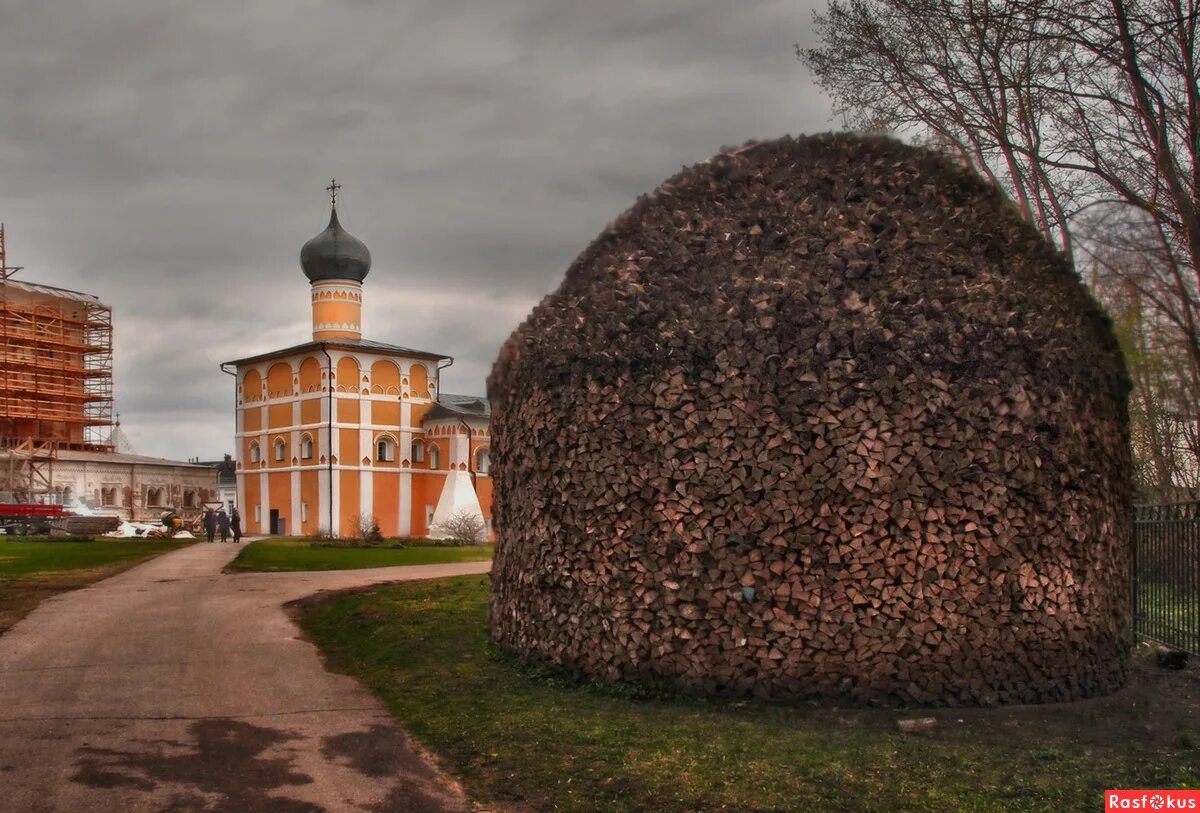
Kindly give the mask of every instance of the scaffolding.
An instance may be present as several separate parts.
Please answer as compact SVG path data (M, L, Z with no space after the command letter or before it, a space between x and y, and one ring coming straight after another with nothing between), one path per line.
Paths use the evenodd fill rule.
M14 268L7 265L3 228L0 224L0 451L8 459L0 465L0 490L40 493L49 487L47 472L59 448L111 452L113 433L112 341L113 333L111 309L92 295L13 279Z

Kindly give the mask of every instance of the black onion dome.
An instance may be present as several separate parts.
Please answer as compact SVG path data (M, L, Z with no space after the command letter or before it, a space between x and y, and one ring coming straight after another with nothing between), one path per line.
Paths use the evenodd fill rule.
M336 209L332 209L329 223L325 230L305 243L301 250L300 260L303 271L311 282L330 280L350 280L362 282L368 274L371 264L371 255L365 244L344 230L338 221Z

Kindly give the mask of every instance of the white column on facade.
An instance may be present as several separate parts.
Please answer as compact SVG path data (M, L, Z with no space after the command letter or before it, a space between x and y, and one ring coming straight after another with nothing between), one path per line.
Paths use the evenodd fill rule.
M289 536L297 536L302 535L301 520L301 508L302 496L300 492L301 488L300 468L295 468L290 472L291 486L291 515L287 521L287 531Z
M407 470L403 469L399 477L399 497L398 501L399 513L398 529L401 536L409 536L412 532L412 474ZM408 460L411 467L412 459L412 446L413 436L411 416L411 404L406 400L402 399L400 405L400 424L398 457L402 460Z
M359 423L359 447L360 455L368 459L368 464L363 464L361 458L353 462L359 469L359 513L374 516L373 473L372 467L375 455L373 433L369 427L373 420L373 406L369 396L360 396ZM360 386L370 391L370 384L363 385L360 381ZM368 360L364 359L362 363L367 364Z
M402 471L398 478L400 491L399 496L399 517L398 528L400 536L410 536L412 532L412 474L407 471Z
M240 406L235 410L235 448L234 452L235 472L236 504L243 516L244 527L248 529L253 516L247 516L245 496L245 478L243 448L245 444L243 436L244 430L244 407Z
M341 534L340 512L341 500L341 481L339 470L342 464L340 449L340 428L335 419L338 411L338 405L337 392L334 396L332 405L333 415L328 419L332 421L331 446L328 452L330 461L336 459L336 463L332 467L333 480L330 492L325 493L332 493L332 506L326 506L324 516L330 518L330 526L329 530L332 535L337 536Z
M266 468L262 468L259 473L260 481L260 492L261 506L259 510L260 516L260 533L267 534L271 533L270 522L270 493L268 472ZM260 446L260 456L266 459L267 450L262 446Z
M374 497L373 493L374 487L372 469L365 467L361 467L359 476L360 496L359 504L360 514L376 515L374 508Z
M316 524L317 528L332 532L329 505L330 483L329 462L331 458L331 436L327 429L330 405L327 393L323 393L320 403L320 412L322 428L314 431L315 462L318 466L318 476L316 504L310 506L310 517ZM328 386L328 378L325 385Z
M289 509L290 515L287 520L287 531L289 536L297 536L302 534L301 525L301 484L299 466L305 464L301 458L300 441L301 431L297 428L301 423L301 407L298 388L294 387L293 394L294 401L293 405L292 430L289 437L289 449L290 457L296 460L295 464L289 459L287 463L293 467L290 476L291 505Z

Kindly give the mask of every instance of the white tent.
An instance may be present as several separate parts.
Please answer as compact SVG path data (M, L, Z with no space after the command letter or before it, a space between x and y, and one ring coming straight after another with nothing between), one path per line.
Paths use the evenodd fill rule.
M442 539L450 537L445 527L446 523L452 518L462 513L472 514L478 517L481 527L484 526L484 516L469 473L460 470L453 472L447 476L439 501L435 509L429 532L429 538Z

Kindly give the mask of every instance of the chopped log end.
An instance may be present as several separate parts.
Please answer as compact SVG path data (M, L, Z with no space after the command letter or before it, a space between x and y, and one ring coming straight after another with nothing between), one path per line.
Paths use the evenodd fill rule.
M912 733L931 730L936 727L937 723L936 718L928 717L922 718L899 720L897 722L897 726L902 733Z

